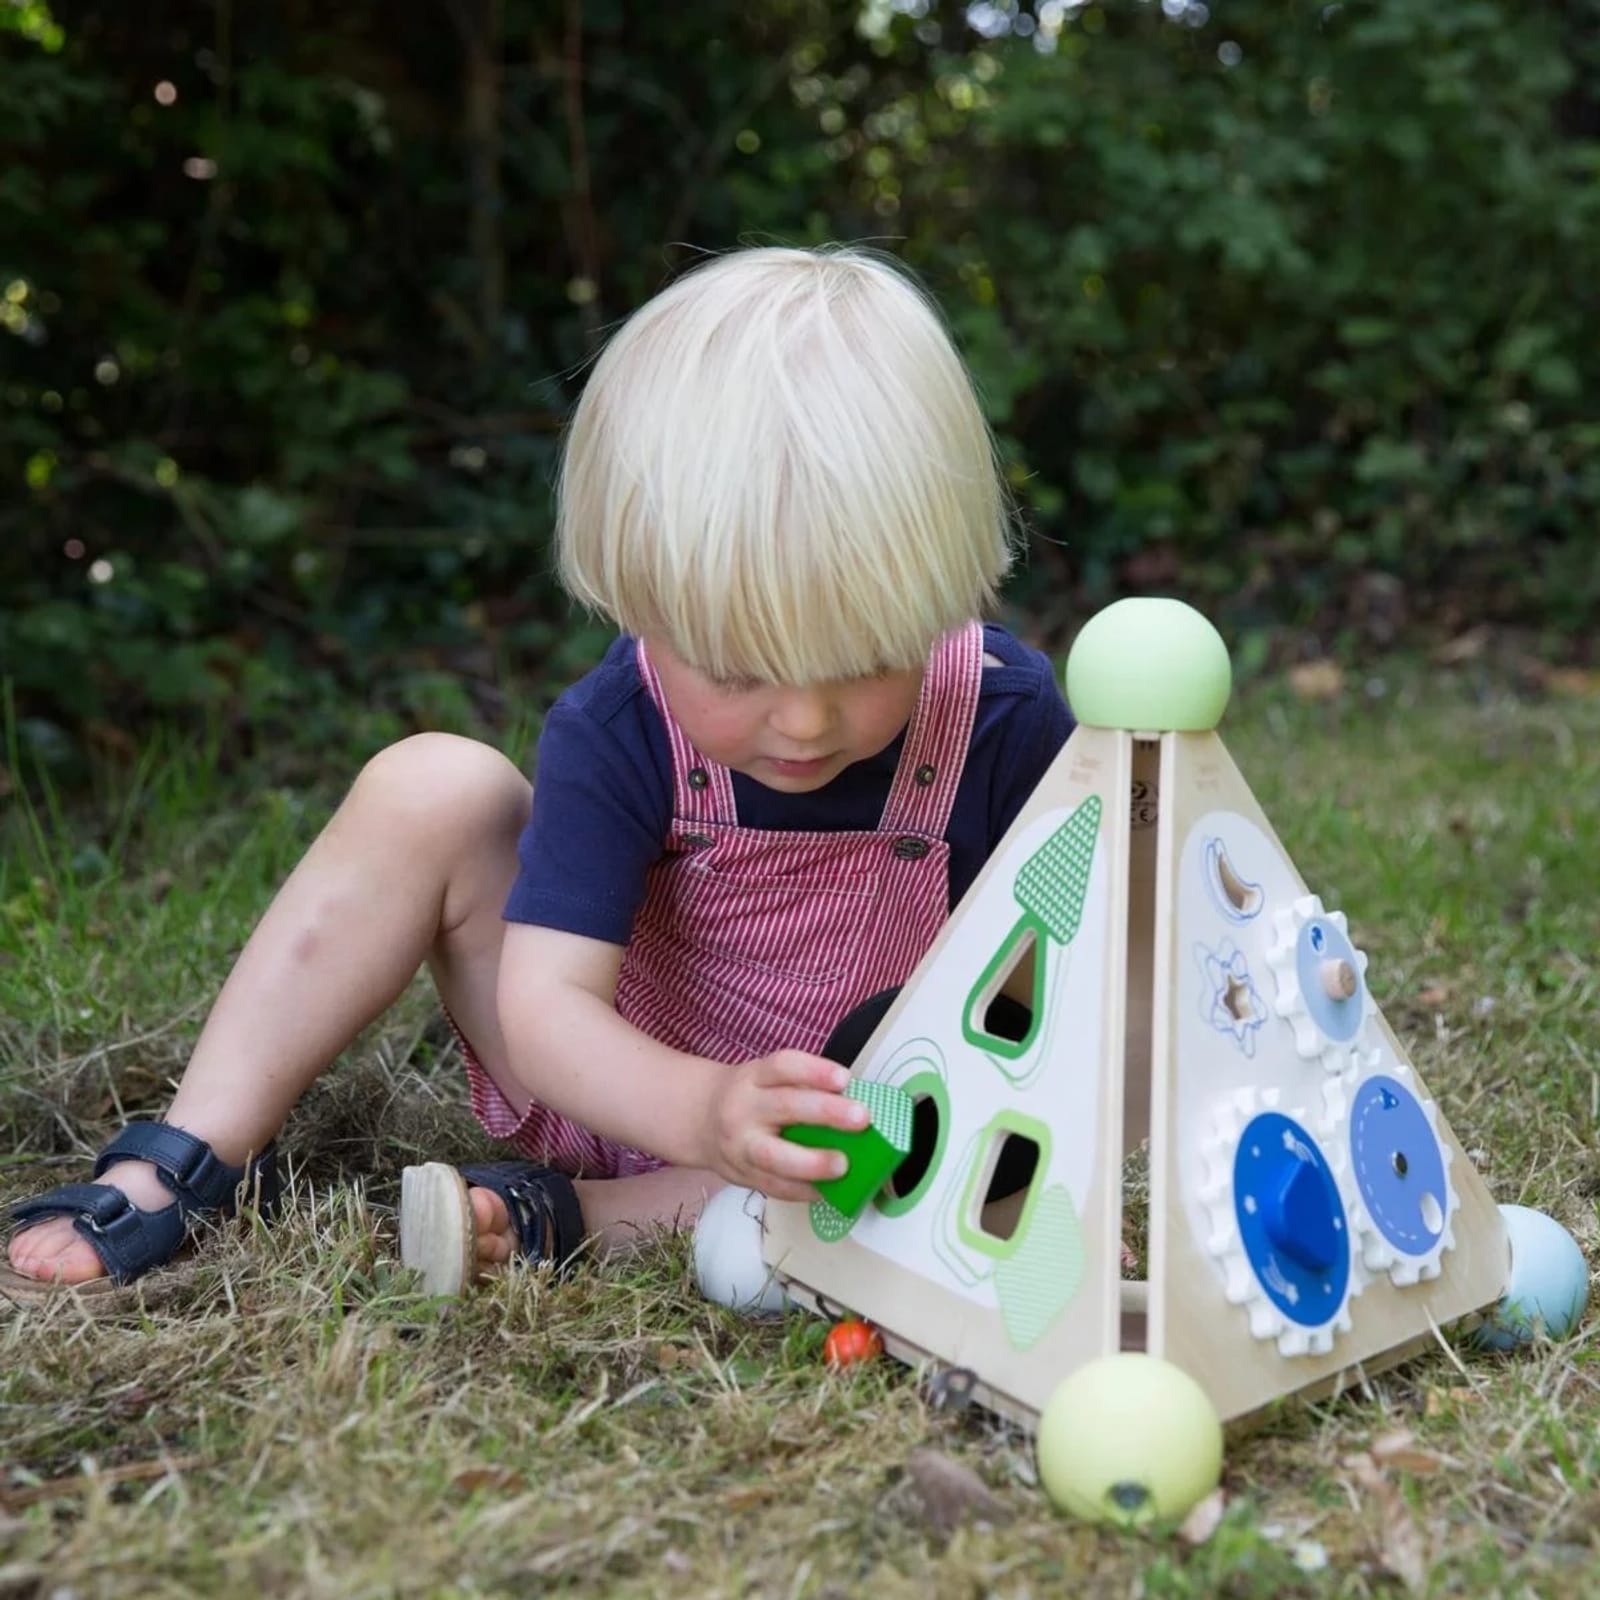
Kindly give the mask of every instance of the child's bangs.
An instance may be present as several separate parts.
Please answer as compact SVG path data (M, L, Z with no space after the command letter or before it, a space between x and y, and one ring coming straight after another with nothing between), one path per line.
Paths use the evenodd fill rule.
M810 537L746 538L727 541L729 560L677 588L688 603L660 621L676 652L712 679L794 685L855 679L922 666L937 636L969 616L967 608L930 606L926 592L915 585L890 586L865 560L837 562L834 538L817 538L813 523ZM763 553L770 559L744 559Z

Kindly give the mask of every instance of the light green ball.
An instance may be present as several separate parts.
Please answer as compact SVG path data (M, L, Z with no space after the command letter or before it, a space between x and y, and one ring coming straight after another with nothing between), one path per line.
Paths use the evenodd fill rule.
M1086 1363L1059 1384L1041 1413L1036 1446L1041 1482L1055 1507L1078 1517L1130 1527L1153 1520L1178 1520L1218 1485L1224 1441L1219 1417L1201 1386L1178 1366L1142 1353L1120 1353Z
M1200 613L1177 599L1132 598L1118 601L1094 615L1081 630L1069 655L1066 672L1066 697L1077 721L1092 726L1138 731L1203 731L1215 728L1227 704L1231 688L1231 669L1227 648L1214 626Z

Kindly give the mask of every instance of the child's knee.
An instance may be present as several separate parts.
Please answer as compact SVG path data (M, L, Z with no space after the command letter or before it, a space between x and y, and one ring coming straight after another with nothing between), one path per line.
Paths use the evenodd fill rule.
M413 735L383 749L364 766L351 795L375 825L414 835L432 845L520 831L528 813L531 791L528 781L503 754L483 742L450 734L430 732Z

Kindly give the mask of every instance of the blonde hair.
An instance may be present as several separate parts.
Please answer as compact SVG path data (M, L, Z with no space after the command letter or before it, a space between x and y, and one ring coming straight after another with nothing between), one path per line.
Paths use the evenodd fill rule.
M936 637L983 613L1011 562L1010 506L972 384L936 309L890 261L859 249L759 248L722 255L679 279L633 314L603 351L579 401L566 441L559 485L557 536L561 577L572 594L631 633L659 635L683 659L710 676L799 685L921 665Z

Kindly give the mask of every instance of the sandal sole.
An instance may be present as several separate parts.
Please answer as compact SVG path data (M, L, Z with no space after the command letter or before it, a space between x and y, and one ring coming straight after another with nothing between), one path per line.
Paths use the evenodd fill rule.
M475 1283L477 1269L476 1231L466 1183L456 1168L436 1161L403 1169L399 1221L401 1264L419 1272L428 1295L459 1297Z
M186 1285L194 1273L194 1262L172 1262L131 1283L118 1284L105 1276L74 1284L25 1276L6 1264L0 1264L0 1304L8 1303L19 1310L67 1301L86 1303L85 1308L98 1314L127 1309L153 1309Z

